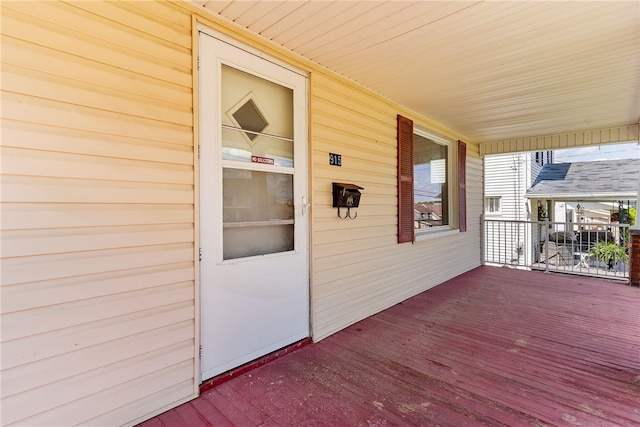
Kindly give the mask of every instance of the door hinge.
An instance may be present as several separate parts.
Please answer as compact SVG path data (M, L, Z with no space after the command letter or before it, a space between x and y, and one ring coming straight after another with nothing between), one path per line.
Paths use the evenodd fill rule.
M197 69L200 70L200 56L198 56L197 59Z
M199 359L202 359L203 348L201 344L199 347Z
M202 259L202 250L203 249L199 248L199 260L201 263Z
M197 155L198 159L200 159L201 153L201 145L198 145L197 150Z

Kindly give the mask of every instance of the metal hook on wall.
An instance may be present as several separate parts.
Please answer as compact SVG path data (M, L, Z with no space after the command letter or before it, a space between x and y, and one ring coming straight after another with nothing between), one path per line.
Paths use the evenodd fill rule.
M353 219L357 218L357 211L354 216L351 216L350 213L350 207L347 207L347 211L345 215L346 216L341 216L340 213L340 207L338 207L338 217L341 219Z

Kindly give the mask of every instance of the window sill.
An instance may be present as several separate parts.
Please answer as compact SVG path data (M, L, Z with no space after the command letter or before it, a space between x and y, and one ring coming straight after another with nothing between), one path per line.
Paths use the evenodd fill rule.
M456 235L460 233L459 229L453 229L445 228L447 229L435 230L431 230L427 232L416 233L415 238L415 242L433 239L443 237L449 236Z

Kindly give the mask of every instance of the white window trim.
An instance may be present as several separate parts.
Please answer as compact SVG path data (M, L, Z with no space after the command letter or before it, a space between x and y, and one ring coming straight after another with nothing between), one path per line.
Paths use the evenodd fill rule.
M442 226L426 229L422 229L425 230L419 233L417 229L414 237L416 242L420 241L429 240L441 237L456 235L460 233L459 228L454 228L447 226Z
M501 216L502 214L502 196L498 195L486 195L484 201L484 212L486 216ZM486 206L487 199L491 199L489 198L496 198L500 200L499 207L500 208L496 211L491 212L487 210L487 204Z
M452 224L453 220L456 216L457 212L454 208L453 197L453 193L454 187L453 182L455 177L454 165L455 167L454 159L457 159L457 148L455 153L453 148L457 146L456 141L434 132L433 132L414 124L413 133L432 140L447 147L447 190L449 198L448 214L449 224L445 225L421 229L414 229L414 240L417 241L423 240L431 236L435 237L453 234L457 234L459 231L458 227ZM415 185L415 176L414 178L414 187Z

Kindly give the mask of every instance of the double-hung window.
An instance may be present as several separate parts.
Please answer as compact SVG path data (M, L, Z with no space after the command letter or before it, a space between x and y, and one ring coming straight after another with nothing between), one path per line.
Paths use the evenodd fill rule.
M449 153L451 142L441 137L429 133L414 126L414 163L413 167L414 183L413 187L415 208L417 216L413 226L417 231L426 228L438 228L450 225L450 181L447 174L451 169Z
M457 226L462 231L466 231L466 190L465 169L466 145L460 141L455 141L446 137L413 125L413 121L398 115L398 242L406 242L415 240L416 236L435 231L453 229ZM459 214L456 219L455 210L456 206ZM458 162L453 161L457 156ZM457 204L455 197L457 192Z

